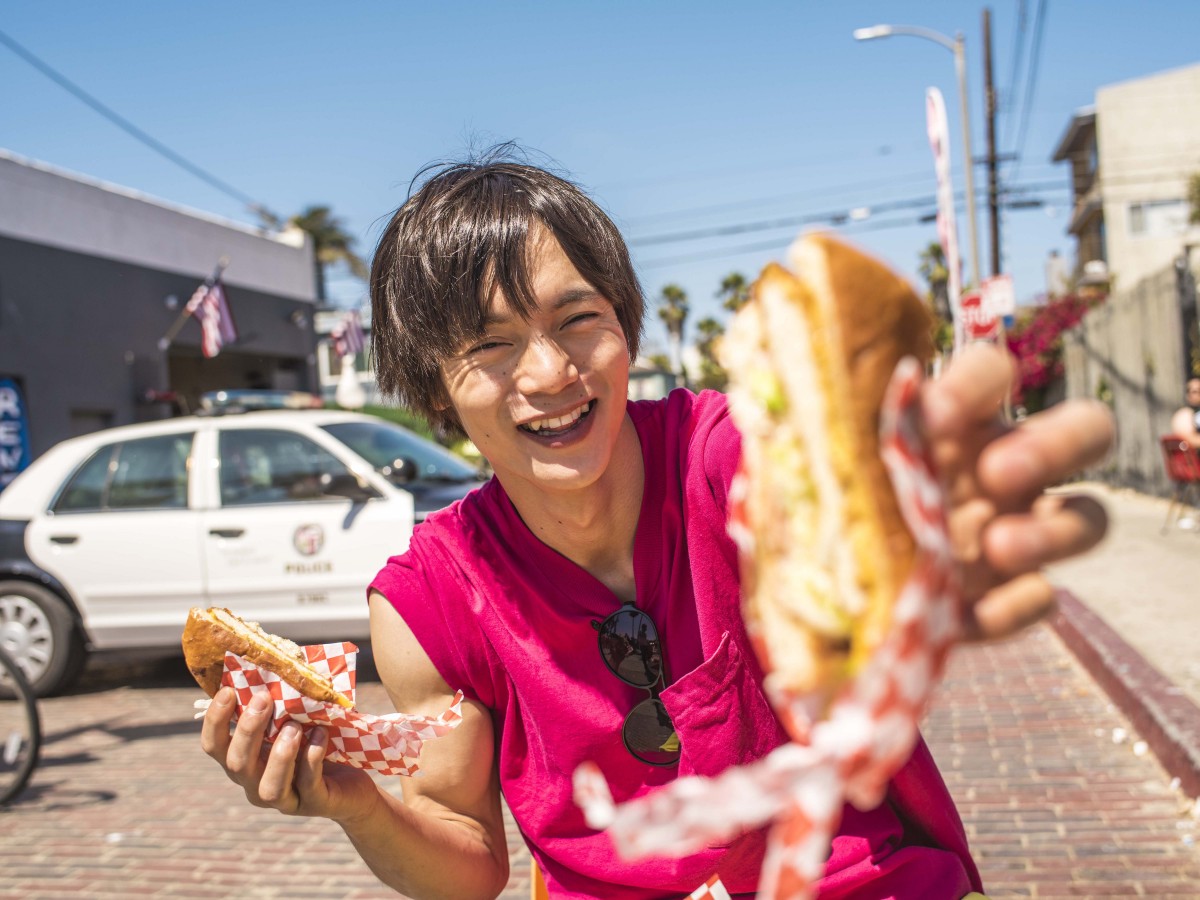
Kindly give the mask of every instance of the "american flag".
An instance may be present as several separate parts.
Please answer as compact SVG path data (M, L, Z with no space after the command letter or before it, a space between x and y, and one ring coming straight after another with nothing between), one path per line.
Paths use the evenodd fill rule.
M207 358L216 357L224 345L234 342L237 338L237 331L220 279L210 284L206 282L198 287L187 305L187 311L198 319L202 328L202 353Z
M365 339L358 312L351 309L345 313L339 323L331 330L330 334L336 355L340 358L356 354L362 352L365 346Z

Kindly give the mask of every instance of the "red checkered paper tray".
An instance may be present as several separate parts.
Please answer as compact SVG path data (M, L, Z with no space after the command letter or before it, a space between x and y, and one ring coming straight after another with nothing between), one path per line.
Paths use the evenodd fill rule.
M284 723L292 720L303 726L324 726L329 734L328 760L387 775L415 775L419 770L418 760L423 742L445 735L461 722L462 691L456 693L451 706L437 717L411 715L400 713L378 716L305 697L277 675L227 651L221 685L234 687L237 699L236 719L255 694L266 693L271 699L275 710L265 739L272 743ZM357 645L349 642L302 646L308 663L332 678L335 688L355 702ZM197 701L197 708L207 709L210 700Z
M575 772L575 796L592 828L607 828L620 851L628 856L680 855L722 842L773 821L759 886L759 900L807 900L821 875L845 800L865 810L881 803L889 781L911 755L918 738L918 721L941 673L947 653L960 632L961 587L948 536L942 491L920 437L917 402L922 371L914 359L905 359L897 366L884 401L880 428L881 449L903 515L918 547L913 569L896 602L890 632L863 669L834 699L827 717L813 723L809 699L768 687L768 697L794 739L755 763L730 769L712 778L686 777L617 807L598 768L588 763ZM743 553L754 538L747 528L737 528L738 510L733 510L731 530Z

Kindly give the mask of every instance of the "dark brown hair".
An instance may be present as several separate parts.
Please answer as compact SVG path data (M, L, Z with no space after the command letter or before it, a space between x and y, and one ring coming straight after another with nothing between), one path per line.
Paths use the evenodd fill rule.
M627 340L631 361L638 353L644 307L643 295L624 242L615 225L577 185L542 168L512 160L513 145L501 145L476 161L427 166L412 182L419 187L392 217L376 248L370 280L374 366L379 389L426 419L442 434L462 434L456 414L449 406L440 371L441 362L484 331L484 305L498 288L516 313L527 320L538 304L531 288L529 236L543 226L553 235L582 277L612 303Z

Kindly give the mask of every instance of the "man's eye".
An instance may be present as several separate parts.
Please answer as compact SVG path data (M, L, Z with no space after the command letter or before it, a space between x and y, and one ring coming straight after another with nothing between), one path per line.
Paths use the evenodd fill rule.
M485 341L471 347L468 353L473 354L483 352L500 346L500 343L496 341Z
M587 320L596 318L600 315L595 312L588 312L584 313L581 313L571 317L568 321L568 324L575 324Z

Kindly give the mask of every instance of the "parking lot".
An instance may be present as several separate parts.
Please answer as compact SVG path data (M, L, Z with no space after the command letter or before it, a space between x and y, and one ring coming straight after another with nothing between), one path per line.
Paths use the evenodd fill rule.
M336 827L326 822L291 819L247 806L240 793L200 751L192 704L201 696L178 658L153 663L111 659L93 662L74 693L41 701L47 745L29 791L0 816L0 897L30 900L109 896L370 898L395 896L380 887ZM1151 754L1135 752L1137 737L1123 720L1050 629L1041 625L1014 642L959 650L925 731L963 815L991 897L1141 896L1195 897L1200 878L1200 853L1194 843L1198 826L1187 803ZM512 878L504 900L528 897L528 857L511 823ZM359 706L371 712L391 711L378 682L363 684Z

